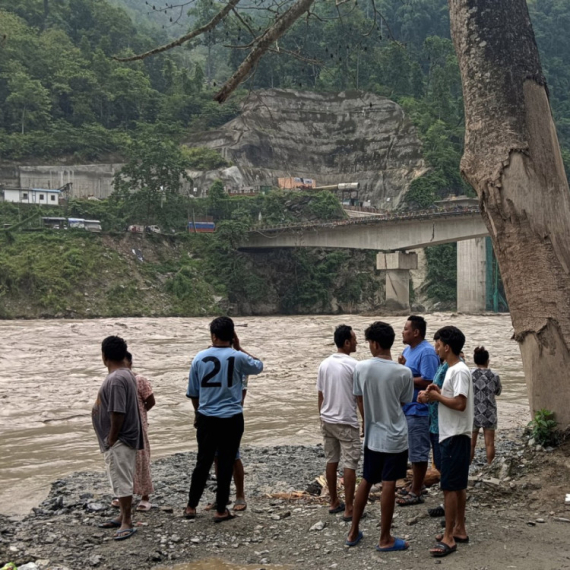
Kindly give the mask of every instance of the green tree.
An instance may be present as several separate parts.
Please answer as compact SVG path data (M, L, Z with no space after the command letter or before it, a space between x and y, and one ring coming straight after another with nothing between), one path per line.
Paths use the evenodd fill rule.
M10 90L10 94L6 99L6 103L14 118L21 127L21 134L25 134L26 126L30 125L39 127L44 126L48 123L51 104L48 90L43 86L39 80L33 79L24 72L20 71L10 77L8 84Z

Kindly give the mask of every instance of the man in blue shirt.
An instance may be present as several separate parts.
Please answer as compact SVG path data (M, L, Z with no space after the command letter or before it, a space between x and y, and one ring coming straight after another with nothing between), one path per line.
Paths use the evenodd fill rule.
M408 345L399 359L399 363L408 367L412 372L414 379L414 395L412 403L404 405L404 412L408 425L409 460L412 464L413 478L411 486L406 495L397 501L399 505L404 506L418 504L423 502L421 496L423 484L427 470L430 451L429 418L428 406L418 402L417 398L419 391L424 390L431 384L440 363L437 355L432 345L425 340L427 324L423 317L412 315L406 321L403 332L403 342Z
M217 450L218 454L218 472L215 523L234 518L226 507L229 498L230 484L235 460L244 430L244 425L242 401L243 377L249 375L257 375L263 371L263 362L243 351L235 331L234 322L228 317L217 317L210 325L212 347L198 353L194 359L190 370L187 397L191 398L196 414L198 449L197 463L192 475L188 504L184 513L185 518L196 518L196 508L203 493L209 473Z

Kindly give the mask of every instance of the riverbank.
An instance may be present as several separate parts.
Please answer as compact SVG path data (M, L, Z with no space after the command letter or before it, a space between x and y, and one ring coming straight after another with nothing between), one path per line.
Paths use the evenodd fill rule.
M349 549L343 545L349 526L338 516L328 514L326 498L311 496L305 492L325 470L322 446L245 447L242 453L246 470L247 510L236 519L220 525L212 522L212 514L202 508L213 499L214 480L209 484L200 506L197 519L188 522L180 517L186 502L190 473L195 461L195 452L180 453L154 462L153 470L156 492L152 499L154 507L149 513L136 513L137 535L121 544L112 540L112 531L99 529L97 525L117 513L109 505L111 498L108 482L102 472L76 473L53 484L48 498L21 522L3 516L0 520L0 561L33 562L41 569L119 568L124 570L159 567L208 559L220 559L232 564L264 568L270 564L285 565L291 568L319 568L368 569L381 564L420 570L434 563L427 551L440 527L440 519L427 518L426 509L442 502L440 493L435 486L429 490L425 504L396 510L393 532L411 542L411 548L405 553L379 554L373 548L378 539L380 509L377 495L367 506L368 516L361 525L366 539L357 547ZM491 467L483 466L483 449L479 447L470 483L467 517L470 542L441 564L464 570L510 568L526 570L570 568L567 534L570 529L570 509L564 505L564 497L570 486L567 443L555 450L540 450L529 446L521 427L500 430L497 435L497 458Z

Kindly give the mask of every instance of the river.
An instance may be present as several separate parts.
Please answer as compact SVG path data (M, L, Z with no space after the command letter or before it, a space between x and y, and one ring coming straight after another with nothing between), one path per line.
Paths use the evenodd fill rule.
M106 371L101 360L100 343L105 336L116 334L125 338L134 357L134 370L150 379L158 405L149 413L151 450L154 458L196 448L190 401L185 397L188 369L192 356L209 344L208 318L118 318L98 320L62 320L0 321L0 336L3 340L0 356L0 513L22 515L44 498L53 480L76 470L103 469L103 463L91 425L90 410ZM369 358L363 331L375 318L348 315L344 316L247 317L234 319L236 323L248 326L237 329L244 349L262 359L266 369L261 376L251 378L245 407L246 425L244 444L262 445L283 444L313 444L320 441L315 389L316 371L321 360L334 351L332 336L335 326L344 322L354 327L360 344L356 359ZM450 323L462 329L467 338L465 350L468 364L472 365L472 351L479 344L485 344L491 354L491 366L500 373L504 387L501 404L526 404L526 390L518 346L512 339L512 327L509 315L472 316L438 313L427 316L429 340L438 327ZM406 317L385 317L396 329L395 356L403 349L400 336ZM526 420L527 407L514 406Z

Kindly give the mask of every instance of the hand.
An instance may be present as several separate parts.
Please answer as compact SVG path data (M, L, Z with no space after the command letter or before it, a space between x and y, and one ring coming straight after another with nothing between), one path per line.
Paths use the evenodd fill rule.
M418 393L418 397L417 398L418 402L423 403L425 404L429 402L427 394L428 393L424 390L423 390Z
M118 440L111 440L109 437L108 440L107 440L109 448L113 447L117 441Z
M441 393L441 389L436 385L432 383L426 388L426 392L434 392Z
M241 347L239 338L238 338L237 334L234 333L234 335L232 343L233 348L238 351L241 351Z
M402 365L405 365L406 363L406 359L403 354L400 354L398 357L398 363Z

